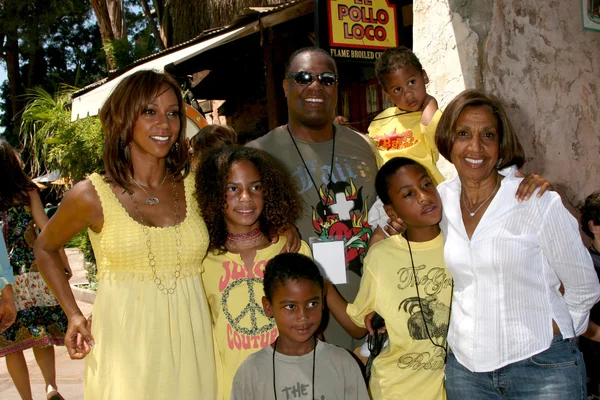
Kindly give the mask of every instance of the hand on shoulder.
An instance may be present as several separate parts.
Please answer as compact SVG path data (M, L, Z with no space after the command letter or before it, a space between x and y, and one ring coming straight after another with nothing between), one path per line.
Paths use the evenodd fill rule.
M520 171L517 170L514 175L519 178L524 176L524 179L520 182L515 196L518 202L527 201L535 192L539 188L537 195L538 199L547 191L553 191L553 187L545 178L540 175L534 173L530 173L525 175Z

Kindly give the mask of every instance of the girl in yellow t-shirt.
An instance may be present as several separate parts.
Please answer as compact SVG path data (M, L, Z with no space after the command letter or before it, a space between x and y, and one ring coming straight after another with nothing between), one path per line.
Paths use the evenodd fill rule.
M249 147L224 147L213 151L203 158L196 177L196 196L209 232L210 241L208 253L203 262L203 280L212 315L213 326L223 370L222 382L224 399L229 399L234 375L245 358L271 344L279 335L274 321L265 315L261 303L263 295L263 276L266 263L284 249L286 240L282 236L277 243L271 243L270 235L295 222L300 214L300 199L285 168L267 153ZM311 256L308 245L302 241L299 253Z

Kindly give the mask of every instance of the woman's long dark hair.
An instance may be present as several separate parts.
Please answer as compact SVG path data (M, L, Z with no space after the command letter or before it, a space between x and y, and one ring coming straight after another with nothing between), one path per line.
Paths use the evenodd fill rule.
M33 182L22 169L21 162L12 146L5 140L0 138L0 211L5 211L14 206L21 205L29 205L29 197L28 192L32 190L37 190L37 186Z

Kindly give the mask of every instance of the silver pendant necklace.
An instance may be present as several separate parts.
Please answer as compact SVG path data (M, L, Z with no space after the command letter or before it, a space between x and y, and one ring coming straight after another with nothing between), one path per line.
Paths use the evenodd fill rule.
M130 176L131 178L136 185L148 196L146 200L145 201L146 204L151 205L155 205L160 203L160 201L157 197L152 195L142 187L140 183L139 184L131 174ZM164 183L168 174L167 170L162 181L157 189L157 191L159 191Z
M497 183L495 188L487 198L473 211L471 211L464 196L463 197L464 191L461 193L461 197L463 201L463 203L471 217L474 217L477 212L488 202L497 191L499 187L500 179L499 180L499 175L497 175Z
M177 281L181 275L182 267L181 263L182 243L182 235L181 228L179 224L180 221L178 195L176 182L172 180L173 198L174 204L173 208L175 218L174 222L175 238L175 244L176 262L175 269L173 273L173 284L168 288L163 281L158 275L156 268L156 257L152 250L151 245L149 227L139 209L138 203L130 192L129 195L139 219L144 234L146 239L145 243L148 250L148 262L153 275L153 281L159 290L166 295L170 295L174 293L177 285Z

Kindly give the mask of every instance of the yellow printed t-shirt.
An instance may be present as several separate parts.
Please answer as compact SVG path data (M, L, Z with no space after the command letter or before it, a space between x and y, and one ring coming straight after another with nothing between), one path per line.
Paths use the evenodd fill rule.
M435 145L435 131L442 114L441 110L437 110L428 126L421 125L422 112L414 112L397 115L403 112L396 107L391 107L379 114L369 126L368 131L369 136L374 140L380 155L384 163L395 157L407 157L415 160L424 166L434 181L436 185L444 181L444 178L437 168L436 163L439 157L439 153Z
M450 274L445 267L443 249L443 234L432 240L427 242L411 242L419 293L424 316L421 312L415 284L415 278L406 239L400 235L393 236L375 245L370 249L364 262L364 270L358 294L354 302L347 307L347 313L357 325L364 327L364 317L374 310L385 319L390 344L374 359L369 390L373 399L404 399L437 400L446 398L443 382L445 350L431 344L425 328L425 320L433 342L445 347L449 316L452 286Z
M241 259L240 255L228 252L217 256L210 251L203 262L204 272L202 276L211 311L215 335L223 369L223 389L224 399L229 399L234 375L241 364L248 356L273 343L278 334L274 319L265 316L262 306L264 270L268 261L280 253L286 242L285 238L281 237L278 242L264 249L258 250L252 267L248 268ZM303 241L299 253L312 257L309 245Z

